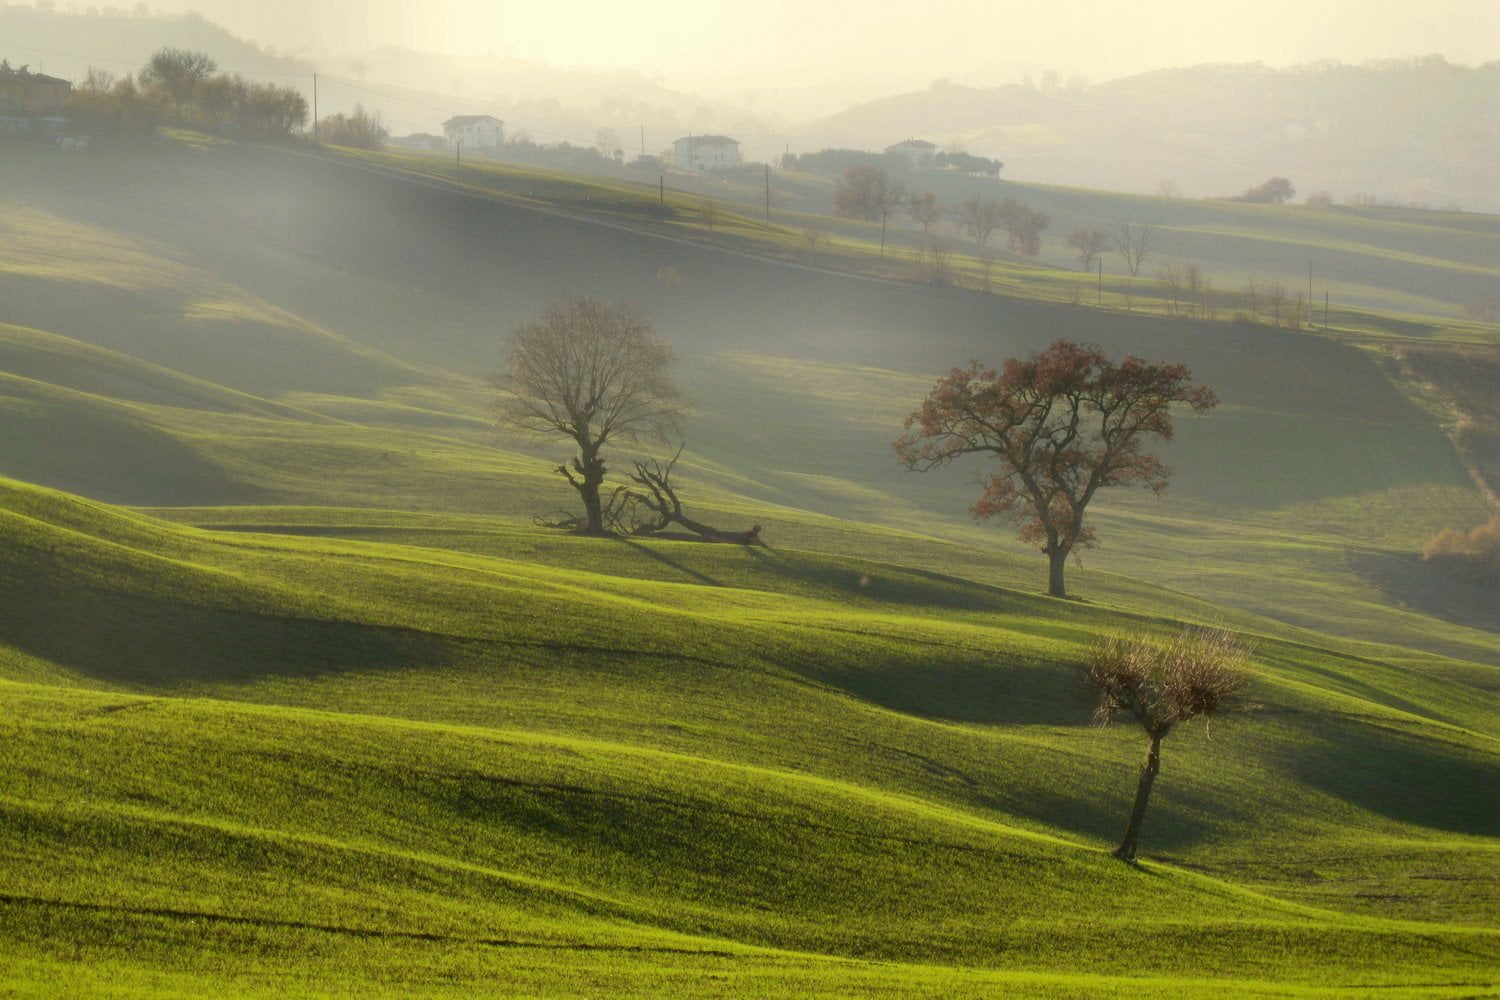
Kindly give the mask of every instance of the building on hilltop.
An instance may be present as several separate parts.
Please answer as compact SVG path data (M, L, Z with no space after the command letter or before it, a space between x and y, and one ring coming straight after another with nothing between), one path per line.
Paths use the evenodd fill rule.
M504 142L504 122L489 115L463 115L450 118L442 124L448 148L454 148L460 145L466 149L497 148Z
M679 169L711 170L732 168L741 165L740 142L723 135L710 135L696 136L690 135L673 141L674 165Z
M0 60L0 137L18 138L59 134L68 123L62 114L71 95L71 81L31 72L26 65L14 70L7 61Z
M931 166L938 147L933 143L919 139L908 139L888 147L883 151L887 154L899 155L908 159L912 167L920 169Z

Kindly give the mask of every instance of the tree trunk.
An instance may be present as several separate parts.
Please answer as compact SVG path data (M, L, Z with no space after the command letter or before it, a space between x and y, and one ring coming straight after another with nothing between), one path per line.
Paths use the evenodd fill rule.
M568 477L578 491L585 509L585 520L584 533L595 535L604 534L603 509L600 493L606 471L604 463L595 449L583 448L581 455L573 460L574 467L581 478Z
M1048 548L1047 553L1049 557L1049 595L1061 598L1067 597L1064 581L1064 574L1068 553L1067 549L1055 544Z
M1165 732L1153 732L1148 734L1150 740L1146 762L1141 772L1133 807L1122 842L1113 853L1115 857L1132 862L1136 858L1137 840L1152 788L1160 767L1160 745Z

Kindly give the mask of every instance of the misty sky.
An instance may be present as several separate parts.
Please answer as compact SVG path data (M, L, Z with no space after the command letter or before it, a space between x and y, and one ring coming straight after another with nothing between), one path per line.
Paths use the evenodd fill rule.
M622 67L662 76L669 85L714 83L743 91L811 83L868 81L885 94L942 78L983 87L1011 82L1049 69L1098 81L1151 69L1204 63L1261 61L1275 67L1329 58L1347 62L1435 53L1468 65L1500 58L1500 0L1143 0L1134 3L1072 0L928 0L910 7L874 0L778 0L725 4L704 0L319 0L156 0L149 5L159 10L194 10L255 41L286 51L345 53L387 44L462 54L496 53L568 66Z

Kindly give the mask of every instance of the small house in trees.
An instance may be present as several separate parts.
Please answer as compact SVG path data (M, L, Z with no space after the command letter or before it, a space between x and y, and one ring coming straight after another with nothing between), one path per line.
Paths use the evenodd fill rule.
M32 72L25 66L13 70L7 62L0 62L0 95L10 99L7 103L18 109L18 113L36 116L57 115L63 111L71 94L72 86L71 81Z
M918 169L931 166L938 147L933 143L920 139L908 139L885 148L884 152L889 155L898 155L907 159L913 168Z
M448 148L462 147L467 149L490 148L497 148L504 142L503 121L488 115L462 115L450 118L442 124Z
M17 138L58 134L67 124L67 119L61 116L71 94L72 84L67 80L30 72L26 65L14 70L7 61L0 61L0 137Z
M739 166L741 161L738 141L722 135L708 135L696 136L690 135L673 141L674 163L678 169L708 170L727 169Z

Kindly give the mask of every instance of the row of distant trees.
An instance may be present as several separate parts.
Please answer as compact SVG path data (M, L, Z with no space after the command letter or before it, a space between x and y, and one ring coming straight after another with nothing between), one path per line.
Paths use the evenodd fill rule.
M885 170L862 164L848 167L836 183L834 194L835 215L877 222L885 219L891 211L904 206L909 217L927 232L946 218L983 247L996 231L1007 232L1011 251L1033 256L1040 252L1041 234L1050 223L1050 217L1011 198L1001 200L975 195L947 210L932 192L910 196L902 183L893 180Z
M895 173L905 173L910 171L912 164L906 155L898 153L872 153L867 151L841 148L829 148L819 151L802 154L786 153L779 162L783 169L825 174L836 174L854 167L867 167ZM1004 165L1001 161L957 150L936 152L926 165L929 169L950 170L964 175L998 177Z
M218 72L216 63L207 53L168 47L158 50L137 73L120 76L92 67L71 95L69 113L100 137L149 137L159 124L178 125L217 134L281 139L304 133L309 125L309 103L297 88L249 80L242 75ZM390 133L378 112L368 112L358 104L352 113L339 112L323 117L317 124L318 139L331 144L379 150Z
M148 136L158 123L179 124L221 134L238 134L262 137L290 136L304 129L308 121L308 103L296 88L251 81L238 74L218 73L214 60L204 53L167 47L157 51L137 73L122 76L92 68L71 95L70 114L90 124L100 134Z

